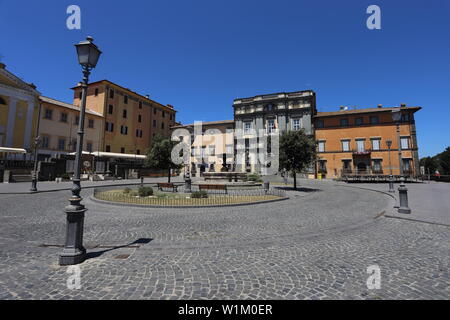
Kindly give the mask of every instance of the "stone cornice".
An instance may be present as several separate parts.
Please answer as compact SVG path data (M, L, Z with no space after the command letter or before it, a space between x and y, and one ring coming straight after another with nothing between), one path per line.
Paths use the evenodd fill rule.
M13 82L20 87L20 89L9 86L6 87L13 89L21 90L28 93L29 95L38 96L41 94L38 91L34 89L28 84L10 72L4 69L0 69L0 74Z

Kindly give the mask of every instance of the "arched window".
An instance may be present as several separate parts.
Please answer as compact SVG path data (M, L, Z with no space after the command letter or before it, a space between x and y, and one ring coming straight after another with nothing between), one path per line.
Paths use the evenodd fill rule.
M6 101L1 97L0 98L0 105L6 105Z

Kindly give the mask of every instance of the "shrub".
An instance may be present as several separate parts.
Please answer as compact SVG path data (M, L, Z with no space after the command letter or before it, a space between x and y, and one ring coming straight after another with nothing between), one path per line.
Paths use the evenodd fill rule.
M251 173L247 175L247 180L249 181L258 182L262 182L262 180L260 176L256 173Z
M191 198L208 198L208 196L207 192L202 190L203 191L197 191L192 193Z
M147 187L141 186L143 187L139 187L138 192L139 196L141 197L145 197L153 195L153 189L151 187Z
M125 194L129 194L131 191L131 189L127 187L123 190L124 195Z
M63 173L61 176L62 179L66 180L70 180L70 175L67 173Z

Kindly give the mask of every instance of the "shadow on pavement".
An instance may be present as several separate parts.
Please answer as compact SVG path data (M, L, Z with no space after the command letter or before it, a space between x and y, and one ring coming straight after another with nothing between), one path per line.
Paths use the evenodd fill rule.
M134 242L124 245L123 245L108 247L104 250L93 252L88 252L86 255L86 260L89 259L96 258L104 254L105 253L115 250L123 248L133 248L137 249L142 245L150 243L153 239L149 238L141 238L139 239L134 241ZM107 246L100 246L96 248L100 248L105 247Z

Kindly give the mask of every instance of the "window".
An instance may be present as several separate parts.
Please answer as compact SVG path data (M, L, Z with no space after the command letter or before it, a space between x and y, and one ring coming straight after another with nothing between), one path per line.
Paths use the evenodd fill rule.
M124 103L127 104L128 104L128 96L126 95L124 95Z
M365 140L358 140L356 141L357 145L357 152L365 152Z
M273 119L269 119L267 122L267 129L268 133L270 133L274 132L275 128L275 120Z
M300 119L293 119L293 130L296 131L300 130L301 126Z
M156 120L153 120L153 127L156 127L157 125Z
M164 123L162 121L161 125L161 129L164 129Z
M53 110L49 109L45 109L44 118L50 120L52 120Z
M372 150L380 150L380 143L381 139L372 139Z
M325 141L319 141L318 146L318 151L320 152L324 152L325 150Z
M273 105L272 104L268 104L265 109L267 110L265 111L272 111L273 109Z
M79 98L81 101L82 97L82 92L79 92Z
M379 122L379 117L377 116L371 116L370 119L370 124L378 124Z
M6 101L1 97L0 98L0 104L2 105L6 105Z
M124 154L125 152L125 148L123 147L121 147L121 151L120 152Z
M357 126L362 125L363 125L363 118L361 117L357 118L355 118L355 125L359 125Z
M410 159L402 159L402 163L403 171L404 173L411 172Z
M350 140L342 140L342 151L346 151L346 152L350 151Z
M93 146L91 142L87 142L87 151L89 152L93 152Z
M141 123L142 121L142 116L140 115L138 115L138 122Z
M66 140L63 138L59 138L58 141L58 150L65 150L65 146Z
M165 118L165 113L166 112L162 111L162 117Z
M114 97L114 90L112 89L109 90L109 95L110 99L113 99Z
M324 120L317 120L316 123L317 128L324 128Z
M43 136L42 139L42 148L49 148L49 146L50 138L47 136Z
M410 120L410 114L408 113L403 113L401 117L401 122L409 122Z
M137 156L138 155L140 155L140 150L138 148L136 151Z
M75 125L77 125L79 124L79 118L80 120L79 116L76 116L75 119L75 123L74 121Z
M106 152L111 152L111 146L110 145L106 145L106 150L105 148Z
M113 114L113 108L114 110L113 105L109 105L108 110L108 114Z
M319 173L326 173L327 171L326 164L326 160L319 160Z
M154 115L158 114L157 113L157 109L155 107L153 110Z
M350 173L351 171L351 160L342 160L343 162L343 171L347 173Z
M128 131L128 127L127 126L123 126L122 124L121 129L121 134L126 135L127 135Z
M373 162L373 172L376 173L381 173L382 171L382 160L380 159L374 159Z
M244 122L244 134L249 134L251 130L252 124L251 122Z
M123 111L123 118L127 118L127 111L125 108Z
M401 149L409 149L409 137L402 137L401 140Z
M105 130L109 132L113 132L114 130L114 123L106 122Z
M349 124L348 118L344 118L340 119L340 126L348 126Z
M172 120L173 118L172 114L169 114L169 119Z
M100 89L96 88L94 94L96 96L98 96L99 90Z
M88 122L88 128L94 128L94 120L93 119L89 119Z
M61 114L60 121L66 123L67 123L68 115L67 113L63 112Z
M143 134L143 131L140 129L136 129L136 137L141 138L142 138Z
M142 109L142 101L139 101L139 109Z

